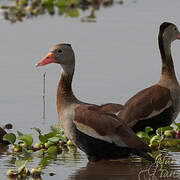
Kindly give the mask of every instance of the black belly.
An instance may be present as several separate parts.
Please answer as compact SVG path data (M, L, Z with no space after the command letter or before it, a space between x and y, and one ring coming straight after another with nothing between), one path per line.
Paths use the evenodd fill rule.
M76 138L75 143L78 148L85 152L88 157L88 160L91 161L97 161L103 159L118 159L127 157L136 150L126 147L120 147L113 143L109 143L105 141L94 138L83 133L76 129Z
M161 113L160 114L148 119L140 120L132 127L131 127L134 132L143 131L144 131L147 126L152 127L154 131L153 130L154 134L157 128L158 129L160 127L169 126L172 122L173 113L173 109L172 106L170 107L169 108L165 110Z

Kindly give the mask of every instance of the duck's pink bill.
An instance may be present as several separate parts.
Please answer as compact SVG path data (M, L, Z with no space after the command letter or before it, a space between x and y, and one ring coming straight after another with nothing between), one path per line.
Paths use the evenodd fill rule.
M53 53L49 52L51 53L46 54L48 55L46 56L37 64L36 63L37 68L39 66L43 66L50 63L55 63L56 61L54 57Z
M180 39L180 34L179 32L177 39Z

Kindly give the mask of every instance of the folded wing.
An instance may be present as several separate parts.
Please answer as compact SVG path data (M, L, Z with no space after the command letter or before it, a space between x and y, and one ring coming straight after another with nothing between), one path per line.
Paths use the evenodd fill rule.
M119 146L122 147L126 147L133 148L145 151L150 151L150 149L144 142L140 140L132 130L120 119L115 115L109 113L105 113L101 111L100 111L98 106L91 105L87 105L83 104L84 105L80 105L75 109L75 113L74 122L78 130L92 137L103 140L110 143L114 143Z
M128 125L130 127L131 127L137 123L139 121L151 118L160 114L165 110L172 106L172 99L170 94L170 90L164 87L157 85L155 85L151 87L137 93L137 94L127 101L122 110L119 112L118 117L119 117L125 121Z

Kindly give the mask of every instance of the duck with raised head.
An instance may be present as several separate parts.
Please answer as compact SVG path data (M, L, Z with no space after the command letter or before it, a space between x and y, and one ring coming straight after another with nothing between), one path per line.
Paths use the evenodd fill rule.
M125 104L120 110L118 117L119 117L126 122L128 126L132 128L134 132L142 131L148 126L152 127L155 131L157 128L170 125L176 118L180 110L180 87L175 73L173 61L171 53L171 43L177 39L180 39L180 34L178 28L173 23L165 22L160 25L158 39L159 46L161 57L162 63L161 74L159 82L156 84L139 92L128 100Z
M90 162L92 162L104 159L118 159L123 157L127 157L131 154L135 154L144 158L148 160L153 161L153 159L146 153L151 150L145 143L141 141L131 129L119 118L115 115L105 112L101 110L100 106L92 104L82 102L76 98L73 93L71 84L74 72L75 64L75 56L72 48L70 44L58 44L53 47L47 55L47 56L40 61L36 66L42 66L51 63L56 63L61 65L62 69L60 79L57 90L57 108L58 116L60 124L64 131L67 137L80 149L85 152Z

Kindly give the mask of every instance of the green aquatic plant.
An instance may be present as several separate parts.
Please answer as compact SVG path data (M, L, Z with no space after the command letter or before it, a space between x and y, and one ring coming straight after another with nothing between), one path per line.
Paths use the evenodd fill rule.
M176 149L180 150L180 137L178 133L180 132L180 123L174 123L176 126L176 131L175 128L173 126L169 126L161 127L156 130L156 134L152 134L153 130L151 127L147 127L146 126L145 131L141 131L137 133L137 136L147 143L149 146L155 149L161 149L165 148L168 149L170 147L176 147Z
M47 133L44 134L39 128L31 128L34 130L38 133L38 137L39 141L33 144L34 140L33 134L25 134L17 130L17 134L12 133L8 133L4 135L3 140L5 140L12 144L12 151L14 155L16 158L15 163L15 167L16 165L17 169L12 169L7 171L7 176L12 177L25 178L28 176L30 176L34 178L40 176L43 167L48 165L48 161L55 160L58 154L62 154L63 157L65 153L69 153L73 154L75 158L77 150L70 140L68 140L61 129L58 125L51 126L51 131ZM40 158L40 161L38 166L34 168L30 171L25 167L27 163L31 161L34 158Z
M88 18L92 16L92 12L93 12L93 16L95 19L95 15L94 10L99 10L101 5L105 7L113 6L114 0L12 0L12 4L4 6L0 6L0 7L4 12L4 18L9 21L13 23L18 21L22 21L26 18L30 18L47 13L52 16L53 15L54 15L57 11L60 16L64 15L72 18L79 17L79 10L83 10L84 11L88 9L90 9L90 16L88 16L82 19L83 22L95 22ZM120 5L124 1L120 1ZM115 2L119 3L119 1Z
M138 137L142 139L147 143L149 143L150 139L151 139L149 133L153 131L154 130L150 127L146 127L145 130L146 131L139 131L137 134Z

